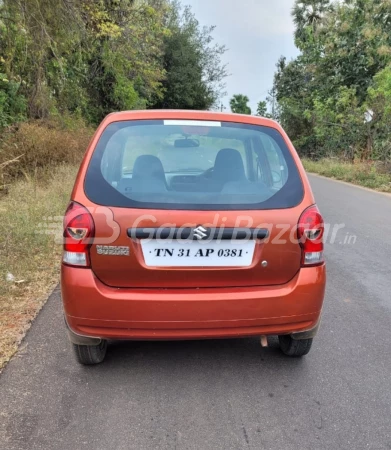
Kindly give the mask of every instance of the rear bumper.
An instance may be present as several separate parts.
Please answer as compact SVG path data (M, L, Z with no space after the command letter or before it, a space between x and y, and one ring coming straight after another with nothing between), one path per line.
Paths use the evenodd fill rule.
M62 265L61 281L62 296L70 340L81 345L96 345L103 339L159 340L243 337L247 336L289 334L296 339L303 339L315 336L319 324L325 289L325 266L301 269L291 281L283 285L264 287L232 288L172 289L129 289L108 287L99 281L90 269L75 268Z

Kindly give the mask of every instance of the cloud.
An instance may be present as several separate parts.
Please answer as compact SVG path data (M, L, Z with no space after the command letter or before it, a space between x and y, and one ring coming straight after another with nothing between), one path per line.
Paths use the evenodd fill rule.
M293 6L293 0L275 0L271 1L263 0L193 0L189 1L197 16L210 17L210 22L215 24L217 20L220 26L226 28L230 28L232 32L239 31L257 37L269 37L273 35L291 35L294 29L293 22L291 16L291 10Z

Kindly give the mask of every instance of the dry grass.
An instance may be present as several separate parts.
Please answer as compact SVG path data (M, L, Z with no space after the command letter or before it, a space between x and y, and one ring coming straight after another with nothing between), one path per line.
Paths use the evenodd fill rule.
M53 232L61 230L62 222L60 216L64 213L76 175L77 166L61 165L53 169L46 168L45 184L38 182L32 177L12 183L7 194L0 199L0 351L0 370L16 351L22 338L58 280L59 275L61 246L55 240Z
M363 162L349 163L330 158L316 161L307 159L302 160L306 171L329 177L359 185L384 192L391 192L391 164L381 164L374 162Z
M93 133L92 129L85 126L83 122L70 120L66 123L58 121L43 121L27 122L6 130L2 130L0 138L0 183L3 187L9 187L9 183L20 177L33 177L42 180L46 177L49 168L62 164L78 164L82 158Z

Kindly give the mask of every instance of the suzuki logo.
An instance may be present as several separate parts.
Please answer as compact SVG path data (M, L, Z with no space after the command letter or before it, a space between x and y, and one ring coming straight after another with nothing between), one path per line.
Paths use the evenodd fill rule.
M205 239L208 235L207 236L207 231L204 227L200 226L199 226L193 230L193 236L200 240Z

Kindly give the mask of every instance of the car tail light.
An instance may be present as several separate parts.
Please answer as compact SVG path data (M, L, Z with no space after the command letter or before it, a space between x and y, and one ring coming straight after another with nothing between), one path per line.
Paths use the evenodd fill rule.
M63 262L70 265L87 267L90 265L89 256L89 251L95 232L94 222L92 217L88 210L80 204L71 201L66 211L64 218L64 243Z
M299 220L297 233L300 244L303 250L302 259L302 266L313 266L321 264L324 262L323 252L324 246L323 242L324 228L324 221L316 205L314 205L306 209L302 214Z

